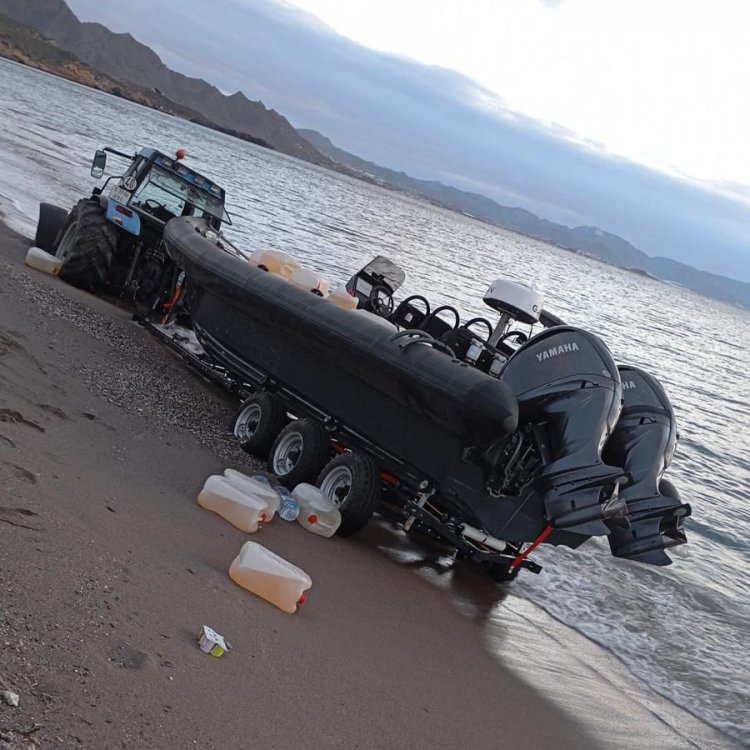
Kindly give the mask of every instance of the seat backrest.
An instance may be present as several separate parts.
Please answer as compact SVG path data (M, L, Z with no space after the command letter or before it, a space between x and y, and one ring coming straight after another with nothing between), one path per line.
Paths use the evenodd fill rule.
M445 334L455 328L450 323L436 316L434 316L425 322L420 327L435 338L438 339Z
M394 324L404 329L415 329L419 327L426 317L426 313L408 302L401 302L392 314L387 318Z

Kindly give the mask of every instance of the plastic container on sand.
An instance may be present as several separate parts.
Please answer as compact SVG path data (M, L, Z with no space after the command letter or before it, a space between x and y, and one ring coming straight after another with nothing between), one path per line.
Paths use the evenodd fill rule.
M46 273L53 275L58 275L62 267L63 263L61 260L38 247L31 247L26 254L25 263L29 266Z
M277 491L270 483L267 478L261 475L250 477L234 469L228 468L224 472L224 476L228 483L250 494L265 500L268 507L266 523L270 521L274 514L278 512L281 499Z
M315 486L304 483L296 486L291 494L301 507L297 520L299 524L309 531L324 537L330 537L334 535L341 522L341 515L335 504Z
M236 527L248 533L254 533L258 530L259 524L270 519L270 512L266 498L251 494L247 489L241 489L230 483L226 477L218 475L213 475L207 479L197 499L199 505L220 515Z
M297 520L300 512L300 508L298 502L287 488L283 486L279 488L279 493L281 500L279 511L279 516L284 520L290 522Z
M294 613L307 597L305 593L312 585L311 578L303 571L256 542L246 542L230 567L229 574L233 581L242 587L268 601L285 612Z

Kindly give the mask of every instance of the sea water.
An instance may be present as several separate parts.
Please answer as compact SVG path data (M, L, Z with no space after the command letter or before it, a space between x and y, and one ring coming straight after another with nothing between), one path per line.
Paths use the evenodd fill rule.
M272 248L288 253L336 284L379 253L390 257L407 271L407 281L397 296L421 292L437 303L457 305L463 316L488 315L480 299L488 283L497 275L528 283L545 293L550 311L603 337L618 361L644 367L662 381L674 405L681 436L670 476L694 511L686 523L689 545L671 552L676 562L666 569L611 558L605 541L593 540L577 551L544 547L533 555L545 568L540 576L522 573L510 590L489 604L466 603L476 578L449 564L430 569L428 578L456 593L456 604L479 614L489 651L512 661L523 655L523 667L537 684L550 685L549 668L558 671L577 654L587 654L580 670L595 669L588 688L581 683L584 709L609 680L615 659L644 685L640 703L663 718L648 687L733 736L750 741L750 649L746 648L750 625L750 441L746 424L750 408L750 313L663 283L636 275L325 170L127 102L0 60L0 213L15 228L33 237L39 201L45 200L68 207L92 188L89 166L94 150L108 144L125 152L152 145L166 151L187 147L190 164L225 186L234 224L225 231L246 249ZM581 635L608 650L604 656L582 647ZM526 649L519 633L534 628L535 647ZM637 747L637 733L620 738L618 747ZM681 740L663 746L685 747ZM567 624L577 635L554 622Z

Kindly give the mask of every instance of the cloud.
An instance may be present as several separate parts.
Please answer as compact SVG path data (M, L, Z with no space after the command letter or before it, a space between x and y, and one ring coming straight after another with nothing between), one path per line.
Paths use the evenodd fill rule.
M118 31L128 30L146 44L157 45L164 62L182 72L203 77L226 91L240 90L285 114L296 126L316 128L343 148L378 163L426 179L434 179L484 193L506 205L517 205L566 224L592 224L621 235L649 254L669 256L699 267L750 281L750 255L746 238L750 205L733 185L704 185L661 173L608 154L600 145L584 141L565 128L541 123L509 110L498 96L456 72L368 49L340 36L309 13L274 0L223 0L220 5L196 0L183 0L177 15L170 0L131 0L126 18L109 4L93 0L71 0L71 8L85 18L99 20ZM154 17L171 19L166 24L152 24Z

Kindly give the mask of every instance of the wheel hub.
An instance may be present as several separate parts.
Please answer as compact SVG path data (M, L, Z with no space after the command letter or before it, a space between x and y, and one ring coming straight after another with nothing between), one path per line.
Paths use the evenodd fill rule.
M273 465L274 473L278 476L284 476L290 473L297 464L302 454L304 442L301 434L293 432L282 438L273 457Z
M337 508L340 508L346 500L351 490L353 479L350 469L345 466L338 466L331 471L323 480L320 487L321 492L334 502Z
M243 409L237 417L234 428L234 436L240 440L246 440L253 436L256 432L261 419L261 407L256 403L252 403Z

